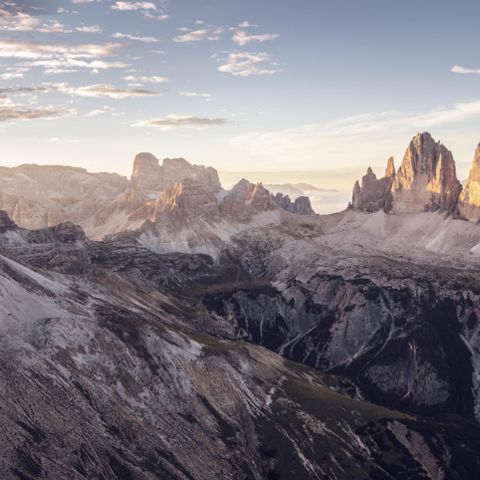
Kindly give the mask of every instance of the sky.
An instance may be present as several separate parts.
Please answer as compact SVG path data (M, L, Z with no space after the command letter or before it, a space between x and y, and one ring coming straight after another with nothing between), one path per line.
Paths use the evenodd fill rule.
M193 163L210 165L224 172L305 172L325 173L315 175L316 186L335 186L334 177L341 189L370 164L379 175L392 154L398 166L410 139L419 131L428 131L453 151L461 181L467 176L475 148L480 140L480 29L480 1L474 0L184 0L118 1L114 0L0 1L0 123L1 165L11 166L26 163L75 165L94 171L113 171L129 176L135 153L148 150L158 157L184 157Z

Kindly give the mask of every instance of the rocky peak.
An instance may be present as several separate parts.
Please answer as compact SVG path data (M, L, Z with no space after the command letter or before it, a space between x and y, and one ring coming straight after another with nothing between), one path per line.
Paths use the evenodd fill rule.
M443 145L433 139L429 133L425 132L415 136L408 147L400 167L395 176L392 187L392 209L398 213L406 213L437 210L444 211L452 211L456 206L461 189L461 185L456 176L455 163L451 152Z
M245 179L241 179L223 199L220 206L222 214L232 215L238 218L250 217L254 214L263 211L274 210L278 208L269 191L260 183L254 184Z
M390 198L390 190L395 174L393 159L392 157L388 159L387 166L384 177L380 179L377 178L371 167L368 167L367 172L362 178L361 185L358 180L354 185L352 196L352 202L353 208L367 212L375 212L381 210L388 211L391 205Z
M391 157L387 160L387 168L386 168L384 177L389 178L393 178L395 175L395 170L394 159L395 158Z
M262 183L255 183L257 184L252 184L248 192L246 203L246 205L255 207L255 209L260 210L274 210L278 208L278 207L272 199L269 191L264 187Z
M470 220L480 220L480 142L475 152L473 161L469 176L463 188L459 198L459 211L460 215Z
M163 188L163 175L162 168L159 164L159 160L155 156L150 153L141 153L135 156L131 179L133 191L140 197L155 197Z
M159 164L159 160L153 155L149 153L140 153L135 157L132 178L131 177L133 191L137 197L148 199L157 198L164 189L174 186L177 183L189 178L204 184L207 189L215 193L220 191L221 187L217 171L211 167L193 165L183 158L167 158L163 160L162 165Z
M299 196L292 202L289 196L279 192L275 195L272 194L272 198L277 205L281 208L292 213L302 215L311 215L316 214L312 208L310 200L307 196Z

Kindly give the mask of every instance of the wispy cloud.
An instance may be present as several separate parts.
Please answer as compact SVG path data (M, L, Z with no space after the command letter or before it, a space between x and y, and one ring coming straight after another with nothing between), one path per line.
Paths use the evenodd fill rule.
M170 80L166 77L162 76L136 76L128 75L130 76L125 76L124 79L128 82L150 83L155 83L157 84L166 83Z
M149 36L139 36L117 32L117 33L112 34L113 39L114 38L123 39L127 39L144 43L154 43L159 42L159 39Z
M7 97L12 95L25 94L35 94L56 92L75 96L101 98L109 98L118 100L130 98L147 97L151 97L160 95L158 92L142 89L123 88L108 84L96 84L84 86L74 86L67 83L48 83L29 87L12 87L0 89L0 97Z
M98 25L94 25L86 26L88 25L83 25L75 29L79 32L86 33L90 33L99 34L103 32L103 29Z
M380 165L384 157L394 152L403 152L404 144L415 132L429 130L442 131L447 134L452 131L454 125L466 121L480 118L480 99L475 101L455 104L449 107L441 107L421 112L407 112L395 111L373 112L347 117L323 124L310 124L284 129L252 132L240 135L231 140L234 147L257 159L265 160L266 164L273 161L278 165L290 166L292 158L299 158L298 168L308 168L333 156L341 166L349 166L352 162L352 151L357 152L354 161L358 164L369 164L376 159Z
M163 118L149 120L135 123L133 126L140 127L155 127L165 131L181 127L185 127L201 129L211 127L224 125L230 122L229 120L224 118L211 118L192 116L185 116L172 114L174 115L169 115Z
M153 2L145 1L115 1L110 8L114 10L125 12L138 12L142 13L145 17L153 19L164 20L168 18L168 16L165 12L162 3L164 2L159 2L162 4L157 4Z
M281 71L278 67L272 56L264 52L247 52L236 52L228 54L228 60L217 69L221 72L228 73L237 76L246 77L254 75L272 75Z
M241 46L243 46L251 42L264 42L273 40L279 37L279 34L275 34L269 33L263 34L251 35L247 34L244 30L239 29L234 31L235 32L232 38L234 42Z
M0 39L0 58L7 58L24 60L24 62L19 64L20 67L43 67L46 73L55 73L69 71L79 69L89 69L92 71L104 70L114 68L125 68L130 65L122 61L113 61L105 60L104 57L114 56L124 45L120 43L92 44L43 43L35 42L22 42L14 40Z
M127 11L135 11L152 10L156 11L157 9L156 5L152 2L142 1L130 2L132 1L117 1L110 7L114 10Z
M193 98L201 98L206 100L207 101L213 101L213 98L211 94L210 93L192 92L180 92L180 95L183 96Z
M221 35L224 31L224 29L219 27L211 27L194 30L187 30L186 33L181 34L174 37L172 41L179 43L189 43L203 41L207 40L210 41L218 41Z
M461 74L480 74L480 68L477 68L475 69L463 67L463 66L456 65L452 67L450 71L454 73Z
M48 119L59 118L71 115L75 113L74 110L61 107L49 106L39 106L34 108L16 104L5 98L0 99L0 122L14 123L18 121L22 121L40 119Z

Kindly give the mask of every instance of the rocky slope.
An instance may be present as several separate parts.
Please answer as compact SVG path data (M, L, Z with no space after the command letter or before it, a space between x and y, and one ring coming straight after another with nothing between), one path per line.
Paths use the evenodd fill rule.
M263 479L278 478L319 479L475 478L479 463L480 432L476 423L468 418L446 416L437 418L409 415L366 402L353 383L291 362L258 346L206 336L196 322L199 289L210 283L210 294L220 274L226 281L233 262L214 265L208 257L182 254L160 255L145 249L133 241L91 242L74 224L29 232L10 225L0 237L0 290L2 319L1 358L0 470L4 479L50 478L61 479ZM69 252L84 252L74 264L83 268L72 272ZM52 263L55 251L59 257Z
M353 209L326 216L293 214L284 197L273 197L263 185L241 180L230 192L222 191L211 170L178 160L160 162L146 153L137 157L131 181L103 173L93 179L84 170L54 168L52 178L36 167L17 167L0 176L2 199L24 205L17 192L18 185L31 185L33 199L27 218L40 223L60 205L66 218L74 211L91 230L85 231L73 221L32 230L17 226L6 213L0 212L0 353L3 374L0 378L0 423L5 436L0 448L1 478L184 479L365 478L400 479L476 479L480 465L480 285L477 278L480 261L480 226L449 214L475 203L476 160L458 207L459 188L451 153L425 133L414 138L397 173L390 158L384 178L377 179L370 169L355 190ZM109 185L102 195L108 208L92 208L102 181ZM51 194L59 177L70 187L55 198ZM463 216L474 218L476 210L466 209ZM50 182L43 199L36 194ZM103 232L99 243L92 232Z

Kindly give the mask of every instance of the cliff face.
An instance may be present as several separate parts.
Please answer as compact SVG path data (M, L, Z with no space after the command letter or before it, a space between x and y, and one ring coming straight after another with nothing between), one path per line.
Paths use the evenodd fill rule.
M378 179L370 168L362 179L361 185L358 181L354 184L352 202L354 209L370 212L383 211L397 213L414 213L428 211L438 211L453 212L456 208L462 187L457 178L455 163L451 152L443 145L433 139L429 133L424 133L415 135L406 151L400 168L395 172L393 157L389 159L384 178Z
M149 153L140 153L135 157L133 170L131 179L133 192L137 197L145 199L152 198L157 198L161 192L168 188L172 187L178 182L188 179L201 183L204 187L214 193L220 191L221 187L217 171L211 167L192 165L183 158L172 159L168 158L164 159L161 166L156 157Z
M478 221L480 218L480 143L475 152L474 158L468 179L461 193L459 200L459 211L460 215L470 220Z
M408 147L401 165L392 184L392 211L396 213L413 213L425 211L452 211L456 208L461 189L461 185L456 176L456 169L452 154L446 147L439 142L435 142L429 133L422 133L415 136Z

